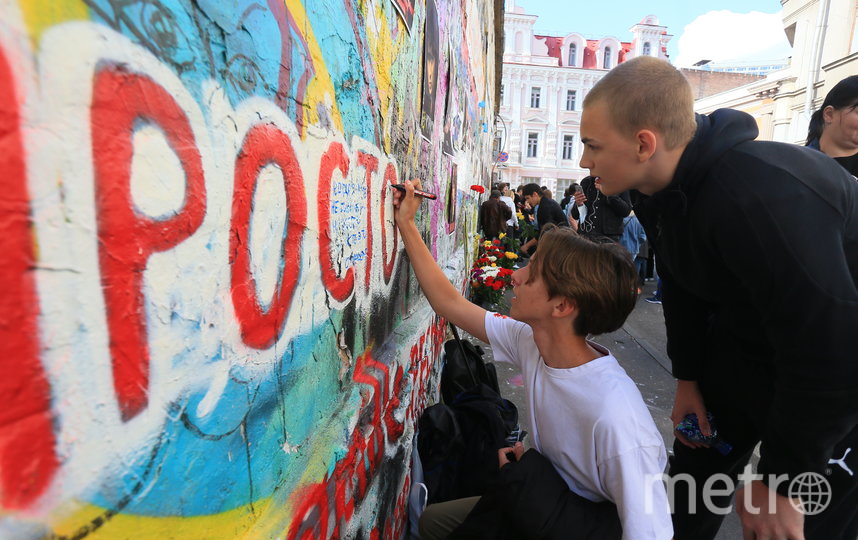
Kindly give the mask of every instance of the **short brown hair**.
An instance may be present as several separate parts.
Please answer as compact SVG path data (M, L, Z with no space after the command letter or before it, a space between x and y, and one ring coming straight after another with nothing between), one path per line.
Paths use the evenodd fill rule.
M546 232L540 238L537 251L531 262L530 280L540 277L545 284L550 298L563 297L574 300L580 312L573 322L574 333L581 336L602 334L619 329L633 309L637 301L638 275L630 255L622 246L613 242L599 243L581 237L570 228L557 228Z
M542 194L541 187L535 183L529 183L522 187L523 191L523 195L526 197L534 194L535 193L539 194L541 198Z
M606 74L590 91L584 99L584 108L598 101L605 102L615 127L618 131L631 134L642 129L654 129L664 137L667 148L672 149L689 142L693 137L696 130L696 122L693 107L694 100L691 88L685 77L666 61L652 57L643 56L621 63Z

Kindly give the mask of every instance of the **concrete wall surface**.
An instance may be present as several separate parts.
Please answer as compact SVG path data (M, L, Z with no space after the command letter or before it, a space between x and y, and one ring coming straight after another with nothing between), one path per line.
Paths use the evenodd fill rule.
M452 282L464 288L475 222L471 184L488 182L491 132L482 132L495 106L495 3L473 0L299 0L0 0L0 538L398 538L404 529L415 419L433 397L438 377L436 361L446 330L420 292L394 227L389 184L417 176L440 200L424 203L417 225Z

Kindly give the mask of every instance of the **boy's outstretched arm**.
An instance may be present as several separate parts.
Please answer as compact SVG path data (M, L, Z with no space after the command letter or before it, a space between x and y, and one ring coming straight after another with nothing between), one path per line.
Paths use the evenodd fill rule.
M415 274L422 289L435 312L457 326L484 342L488 342L485 327L486 310L467 300L449 281L430 253L417 228L414 219L417 210L422 200L414 195L414 188L420 188L419 180L404 182L406 191L393 190L393 200L395 220Z

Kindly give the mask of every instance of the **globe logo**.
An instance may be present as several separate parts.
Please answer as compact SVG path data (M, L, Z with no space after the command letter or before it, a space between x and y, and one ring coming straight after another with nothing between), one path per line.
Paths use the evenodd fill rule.
M798 475L791 481L788 490L791 504L798 510L802 512L806 515L815 515L824 511L831 502L832 494L831 486L826 478L820 474L813 472L806 472ZM798 499L802 502L797 503L794 499Z

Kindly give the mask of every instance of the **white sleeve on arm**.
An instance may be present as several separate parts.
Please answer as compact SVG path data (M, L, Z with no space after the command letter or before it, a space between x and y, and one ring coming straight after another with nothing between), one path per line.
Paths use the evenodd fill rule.
M669 540L674 536L668 500L662 477L664 462L664 449L660 447L637 447L605 461L599 465L599 473L604 488L612 497L617 507L623 530L623 540Z
M495 361L511 363L521 368L521 347L524 339L529 338L532 342L532 330L528 325L497 313L487 311L485 321L485 328Z

